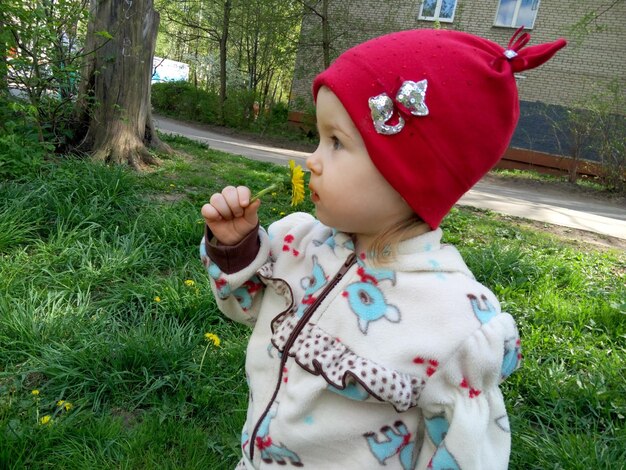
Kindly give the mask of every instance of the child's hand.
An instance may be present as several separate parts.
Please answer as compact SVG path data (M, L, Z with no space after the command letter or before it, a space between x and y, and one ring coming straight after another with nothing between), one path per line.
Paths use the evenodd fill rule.
M219 242L225 245L236 245L257 226L258 220L257 211L261 200L257 200L250 204L251 194L249 188L242 186L237 187L227 186L220 193L216 193L211 196L209 204L205 204L201 209L201 213L210 229Z

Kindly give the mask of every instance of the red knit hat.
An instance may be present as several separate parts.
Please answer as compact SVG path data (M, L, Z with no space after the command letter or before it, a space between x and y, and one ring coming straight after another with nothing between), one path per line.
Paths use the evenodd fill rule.
M316 99L320 86L326 86L338 97L361 134L373 163L384 177L431 228L435 228L461 196L498 162L508 146L518 120L519 106L514 73L540 66L566 44L565 40L524 48L531 37L520 29L513 37L506 50L494 42L462 32L443 30L420 29L393 33L365 42L343 53L330 67L315 78L312 92Z

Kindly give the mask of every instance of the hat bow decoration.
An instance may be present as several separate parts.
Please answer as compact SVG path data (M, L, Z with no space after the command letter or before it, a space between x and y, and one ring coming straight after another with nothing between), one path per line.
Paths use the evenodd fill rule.
M503 54L505 58L510 64L513 73L517 73L540 66L547 61L560 49L566 45L565 39L560 39L553 42L526 47L530 40L530 36L527 32L523 32L525 26L521 26L512 36Z
M530 40L530 36L527 32L523 32L525 27L523 25L514 33L510 40L504 53L507 59L511 60L518 56L519 50L523 48Z
M383 93L376 96L368 98L368 102L374 127L379 134L388 135L393 135L398 133L404 128L405 122L404 118L399 114L397 124L386 124L392 119L395 110L394 101L387 93ZM425 79L418 82L408 80L403 82L395 97L395 103L399 105L398 110L405 108L412 116L427 116L429 111L425 101L427 86L427 80Z

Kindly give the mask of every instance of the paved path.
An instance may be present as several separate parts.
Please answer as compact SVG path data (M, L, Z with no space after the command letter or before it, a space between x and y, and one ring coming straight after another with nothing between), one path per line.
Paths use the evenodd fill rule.
M460 200L459 204L472 206L510 215L605 235L626 240L626 207L600 200L593 199L585 196L575 196L547 188L539 190L493 183L482 180ZM282 164L291 158L303 166L308 153L267 146L233 136L228 136L204 129L199 125L189 124L154 115L155 124L158 130L164 133L180 135L206 143L210 148L259 160Z

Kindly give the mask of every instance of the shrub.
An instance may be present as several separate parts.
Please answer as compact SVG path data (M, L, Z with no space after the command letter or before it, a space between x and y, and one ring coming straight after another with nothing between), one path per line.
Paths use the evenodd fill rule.
M224 108L223 121L219 115L219 97L217 93L196 88L189 82L167 82L152 85L152 104L156 112L169 116L185 120L207 124L222 125L237 129L248 129L253 132L276 135L295 140L310 142L316 138L314 130L314 120L302 129L290 126L288 122L289 109L286 103L278 102L265 109L261 109L255 117L254 106L260 101L258 95L252 90L234 88L228 90ZM312 117L314 108L309 105L307 109Z
M53 150L53 145L41 141L37 130L35 116L38 110L28 105L9 99L0 101L0 177L5 178L17 177L37 170L44 161L46 155Z
M229 127L240 128L248 128L254 119L253 110L254 103L256 99L256 95L254 91L246 90L232 90L227 95L227 99L224 104L224 124Z
M179 82L157 83L152 86L152 93L151 95L152 105L157 112L174 117L210 124L217 124L219 120L219 99L217 95L195 87L189 82Z

